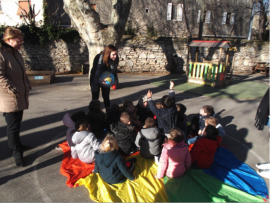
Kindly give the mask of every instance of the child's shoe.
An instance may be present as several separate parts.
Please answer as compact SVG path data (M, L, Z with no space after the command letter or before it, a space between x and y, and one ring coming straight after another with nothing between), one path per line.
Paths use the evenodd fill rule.
M270 169L270 162L266 162L264 163L257 163L256 166L257 168L262 169Z
M270 169L266 169L262 170L260 168L257 172L259 175L265 178L270 178Z

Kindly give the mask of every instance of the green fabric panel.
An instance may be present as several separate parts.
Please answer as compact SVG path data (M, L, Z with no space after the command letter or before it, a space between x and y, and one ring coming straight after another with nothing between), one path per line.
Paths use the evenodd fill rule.
M204 170L191 168L191 169L187 171L183 177L179 178L172 178L164 177L163 179L166 192L170 201L175 202L264 202L263 198L259 196L254 196L228 185L221 181L205 173L204 174Z

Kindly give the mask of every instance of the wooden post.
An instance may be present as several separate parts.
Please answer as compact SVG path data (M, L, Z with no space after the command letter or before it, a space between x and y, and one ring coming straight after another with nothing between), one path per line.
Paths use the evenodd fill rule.
M228 64L229 56L229 49L227 48L226 62L225 65L225 72Z
M189 57L190 51L190 47L188 46L187 60L186 71L187 78L189 75L189 65L190 67L189 62Z
M196 55L195 62L197 62L198 56L198 50L199 52L198 48L199 49L197 46L196 51Z

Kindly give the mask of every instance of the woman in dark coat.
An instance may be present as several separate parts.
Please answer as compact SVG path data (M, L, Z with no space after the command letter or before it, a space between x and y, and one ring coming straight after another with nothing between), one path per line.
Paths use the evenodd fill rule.
M9 147L13 152L14 159L17 166L24 166L23 151L29 149L29 146L22 145L20 138L20 126L22 119L23 115L23 111L29 107L29 103L28 99L31 86L27 76L24 64L24 61L19 51L18 51L22 45L23 41L23 34L18 28L8 27L4 32L2 39L0 41L1 45L0 50L0 112L3 112L3 115L7 124L7 135Z
M95 57L91 71L90 79L90 83L92 95L92 100L100 99L99 98L99 92L101 87L102 92L102 96L103 98L106 111L108 111L110 107L110 97L109 99L110 92L110 88L108 87L104 87L99 84L99 81L105 84L105 81L102 81L100 78L101 73L105 71L108 71L114 74L115 80L114 85L117 84L118 79L117 74L117 68L119 60L117 49L116 47L112 45L108 45L102 52Z
M257 109L256 117L255 120L256 120L255 125L258 130L263 130L265 125L269 126L268 127L268 132L269 130L268 136L270 133L270 123L269 118L270 120L269 111L269 88L268 88ZM270 178L270 162L265 162L263 163L257 163L256 166L258 168L257 173L261 176L265 178Z

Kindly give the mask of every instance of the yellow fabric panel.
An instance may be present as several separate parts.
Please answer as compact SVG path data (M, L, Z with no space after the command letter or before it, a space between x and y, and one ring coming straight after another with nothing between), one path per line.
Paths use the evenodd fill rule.
M85 178L79 180L76 182L80 185L84 185L89 191L90 197L93 201L102 202L168 202L168 198L165 191L162 179L157 179L153 176L157 174L157 166L153 159L145 159L139 154L134 156L137 157L137 161L135 165L135 169L134 174L136 178L135 182L127 179L124 183L115 184L111 185L103 181L99 174L91 174ZM131 158L133 157L128 157L127 160Z

